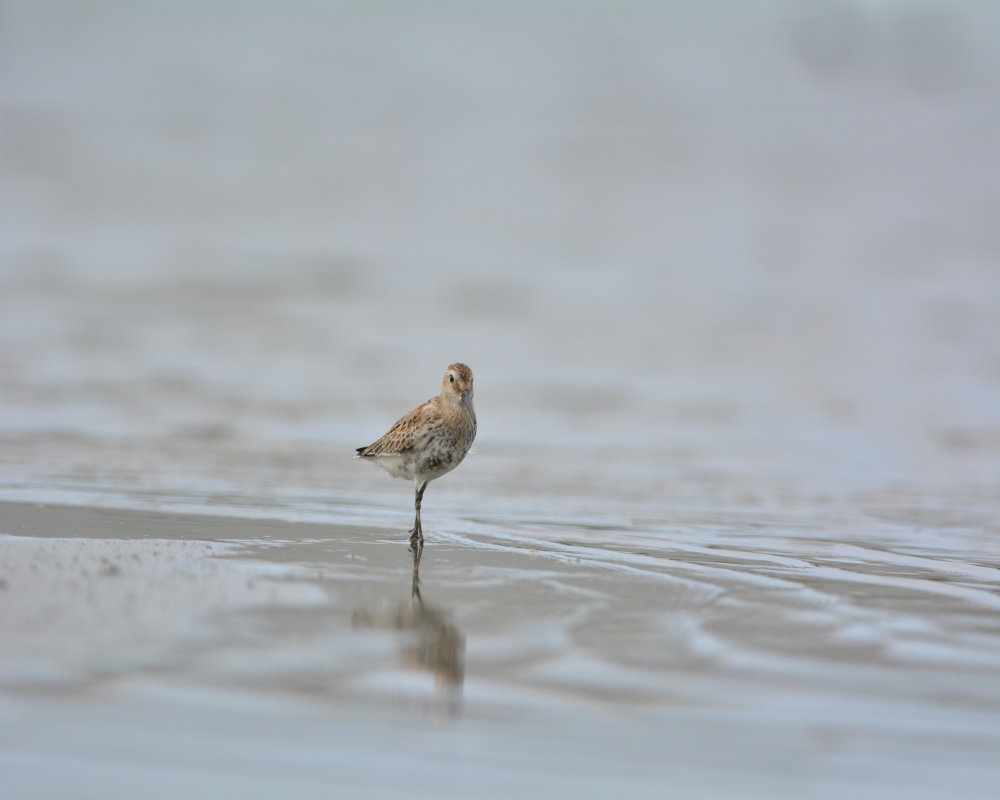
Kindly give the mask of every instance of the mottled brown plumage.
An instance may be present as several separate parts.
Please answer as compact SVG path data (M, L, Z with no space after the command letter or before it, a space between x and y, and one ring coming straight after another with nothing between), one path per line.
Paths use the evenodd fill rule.
M468 452L475 437L477 424L473 403L473 373L467 365L457 363L449 366L444 377L441 394L403 416L384 436L369 446L357 448L357 458L373 461L394 477L414 479L416 495L415 501L416 517L411 539L423 541L420 513L422 497L428 483L458 466Z

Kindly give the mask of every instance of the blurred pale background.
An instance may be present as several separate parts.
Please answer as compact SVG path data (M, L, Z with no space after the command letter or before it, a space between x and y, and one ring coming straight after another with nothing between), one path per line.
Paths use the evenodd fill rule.
M687 459L708 468L868 477L864 480L986 478L1000 458L1000 16L993 3L893 3L453 4L6 3L0 13L0 120L2 156L0 367L4 482L9 487L109 488L145 480L154 491L203 493L215 479L239 494L240 469L285 458L334 484L347 447L371 441L398 414L434 393L447 363L466 360L479 377L480 455L543 446L625 448L667 470ZM295 482L279 467L261 482Z
M661 797L667 784L686 797L993 797L997 795L1000 536L1000 5L994 2L522 3L108 2L0 2L0 502L0 572L0 770L16 795L64 797L86 785L103 797L253 797L328 797L332 782L355 797ZM467 643L464 693L445 722L433 716L432 675L416 701L395 653L406 632L355 630L381 601L410 602L412 489L350 458L407 410L431 396L453 360L475 369L480 429L474 453L424 498L423 596L455 647ZM104 507L37 510L26 502ZM185 522L163 511L198 510Z

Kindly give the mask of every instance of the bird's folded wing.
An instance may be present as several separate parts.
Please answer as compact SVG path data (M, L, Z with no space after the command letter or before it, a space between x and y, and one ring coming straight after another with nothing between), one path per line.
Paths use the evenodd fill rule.
M385 435L358 454L363 457L400 454L417 445L429 432L429 426L425 423L434 410L431 401L410 411L397 421Z

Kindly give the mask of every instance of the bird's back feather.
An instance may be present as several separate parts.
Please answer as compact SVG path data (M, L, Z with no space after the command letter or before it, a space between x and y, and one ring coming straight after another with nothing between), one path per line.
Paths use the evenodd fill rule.
M385 435L375 442L367 447L357 448L358 458L371 458L384 455L394 455L403 453L415 446L427 431L427 426L422 423L435 412L433 399L412 410L399 419Z

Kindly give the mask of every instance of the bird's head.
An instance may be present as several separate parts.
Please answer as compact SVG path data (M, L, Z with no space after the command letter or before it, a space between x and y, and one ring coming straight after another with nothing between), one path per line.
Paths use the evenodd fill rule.
M449 366L444 374L442 393L445 397L455 398L467 406L472 414L472 401L474 396L473 373L467 365L460 363L456 363Z

